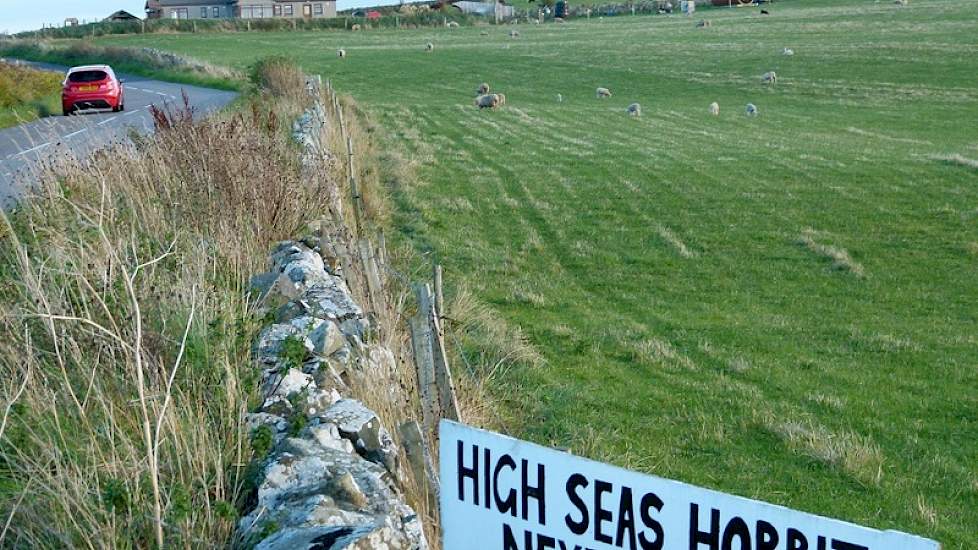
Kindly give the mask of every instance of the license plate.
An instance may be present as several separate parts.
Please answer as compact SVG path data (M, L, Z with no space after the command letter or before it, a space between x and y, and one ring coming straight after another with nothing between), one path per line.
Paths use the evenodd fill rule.
M77 89L82 92L90 92L97 91L99 87L96 85L89 85L85 86L81 86Z

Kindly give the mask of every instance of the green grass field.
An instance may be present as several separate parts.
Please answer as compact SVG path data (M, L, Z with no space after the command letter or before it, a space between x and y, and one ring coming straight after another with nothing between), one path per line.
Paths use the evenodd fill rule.
M520 325L547 360L544 367L503 373L498 394L513 410L516 435L659 475L882 528L899 529L939 539L949 549L976 548L978 538L978 112L978 2L914 0L909 7L855 0L785 1L772 6L770 17L742 9L709 11L713 27L703 30L684 17L625 17L538 26L520 25L521 38L509 39L506 27L403 31L133 36L101 41L121 45L150 45L242 69L263 55L286 53L355 97L415 162L419 182L396 190L403 238L442 259L449 281L463 281L511 322ZM494 112L476 110L471 101L481 81L506 94L509 104ZM780 77L776 86L762 86L759 75L774 69ZM644 117L628 118L625 106L640 101ZM612 99L595 99L597 85L611 88ZM743 115L747 101L759 106L757 119ZM712 100L722 106L718 118L706 112Z
M46 71L0 63L0 129L12 126L61 112L60 96L62 75Z

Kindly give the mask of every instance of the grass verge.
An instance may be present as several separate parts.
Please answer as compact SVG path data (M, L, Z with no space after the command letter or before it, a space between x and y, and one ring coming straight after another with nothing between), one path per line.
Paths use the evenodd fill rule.
M326 180L302 181L295 146L283 130L301 107L284 97L250 98L246 109L196 122L185 109L155 113L157 134L112 147L86 159L59 158L38 169L38 191L0 224L0 312L0 414L0 547L54 547L159 546L191 548L221 546L231 540L240 501L250 483L247 466L255 445L242 423L242 414L254 405L258 374L251 363L251 342L259 324L246 297L247 278L263 269L270 243L294 236L311 212L323 210Z
M151 77L174 82L228 90L241 90L245 81L243 75L220 66L160 51L150 47L132 48L96 45L86 41L73 40L57 41L9 40L0 42L0 56L70 66L90 64L109 64L118 72Z
M0 62L0 128L13 126L60 112L61 76L51 72Z

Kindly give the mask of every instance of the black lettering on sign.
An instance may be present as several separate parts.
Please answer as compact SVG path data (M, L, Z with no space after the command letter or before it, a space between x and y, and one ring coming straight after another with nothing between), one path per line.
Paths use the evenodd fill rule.
M623 486L619 504L618 515L617 530L615 544L618 548L625 548L624 544L627 540L629 550L636 550L636 527L634 517L632 494L631 488ZM625 540L626 532L628 538Z
M756 550L777 550L779 539L778 531L771 523L762 520L758 520L756 526Z
M602 533L602 522L609 521L613 518L611 511L607 510L603 508L602 498L603 494L611 492L613 488L612 484L601 480L595 480L594 501L595 520L594 521L594 541L601 542L607 544L612 544L612 536Z
M657 520L652 517L651 509L661 512L664 503L655 493L647 493L642 498L640 505L641 513L640 512L642 524L654 533L654 538L650 540L643 531L638 537L639 543L641 546L642 550L661 550L664 544L664 533L662 525Z
M817 541L817 550L827 550L827 542L824 536L818 536Z
M517 494L515 489L511 489L505 499L500 499L499 488L499 479L502 468L507 467L514 472L516 468L516 464L513 458L508 454L503 454L497 462L493 472L493 487L494 485L493 495L496 507L502 513L509 513L512 517L516 517L517 513Z
M558 541L559 546L560 550L584 550L581 546L577 545L575 545L572 547L568 546L564 541Z
M751 550L751 534L748 526L742 518L736 516L728 522L724 530L722 541L722 550L733 550L733 542L735 538L739 539L738 550Z
M458 500L465 503L465 493L464 482L466 478L471 479L473 490L473 503L478 507L479 501L478 464L478 446L472 445L472 467L465 467L463 455L464 445L462 440L457 441Z
M711 508L711 515L709 531L700 531L698 524L699 520L699 506L695 503L691 503L690 514L690 527L689 536L690 550L699 550L700 545L705 545L712 550L720 550L720 515L719 510Z
M484 481L484 505L486 509L491 509L491 498L490 500L491 488L490 486L491 482L490 472L491 466L491 452L489 448L484 448L484 457L483 461L484 471L483 475Z
M868 547L860 545L839 540L832 540L832 550L869 550Z
M529 467L527 459L522 459L522 477L522 520L528 520L528 515L529 499L533 499L537 500L538 518L539 525L546 525L545 502L545 470L543 464L537 464L537 475L536 486L529 485L528 474Z
M518 544L510 526L504 523L503 525L503 550L521 550ZM526 547L527 550L531 550L532 540L529 532L524 532L524 542L529 544Z
M541 534L537 534L537 550L556 549L556 540L552 537Z
M565 523L572 533L577 535L581 535L587 531L589 526L589 514L587 506L582 498L577 491L580 488L587 488L589 483L586 477L578 473L570 475L566 483L566 493L572 505L577 508L581 515L581 521L575 521L569 512L565 517Z
M793 528L788 528L786 535L786 550L809 550L809 547L807 539L801 532Z

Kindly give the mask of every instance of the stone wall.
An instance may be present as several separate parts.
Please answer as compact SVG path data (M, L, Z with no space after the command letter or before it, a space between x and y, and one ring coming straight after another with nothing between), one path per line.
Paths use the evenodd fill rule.
M396 444L375 413L356 400L348 399L347 380L365 373L393 371L395 357L389 349L367 342L370 325L337 269L327 266L321 257L319 236L278 243L271 252L268 272L254 277L251 284L261 312L269 319L254 345L254 357L261 374L261 407L246 417L256 447L266 451L253 465L257 475L254 505L239 522L239 538L244 545L266 550L279 549L427 549L420 518L405 501L401 489L405 479ZM317 89L311 85L311 95L318 100L294 126L295 138L302 145L304 165L325 158L322 134L327 123Z

